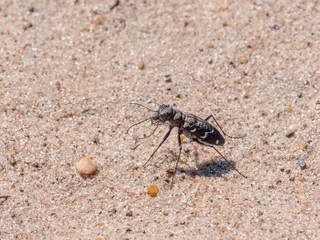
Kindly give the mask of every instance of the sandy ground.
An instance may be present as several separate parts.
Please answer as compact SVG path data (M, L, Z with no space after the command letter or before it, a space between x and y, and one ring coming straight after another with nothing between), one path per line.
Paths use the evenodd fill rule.
M311 0L261 1L190 1L184 0L162 1L122 1L110 11L114 0L98 1L81 0L75 1L18 1L0 0L0 7L0 214L0 239L320 239L320 211L320 142L320 2ZM146 122L131 129L128 135L124 133L129 126L152 115L147 109L129 104L135 101L155 110L164 103L186 112L190 112L204 118L212 113L226 132L232 136L248 135L241 139L226 138L226 145L217 148L248 178L243 178L222 159L212 148L204 147L183 138L182 145L190 151L183 151L172 189L170 187L170 175L178 155L177 129L173 131L169 138L146 167L142 166L167 132L168 126L161 126L152 137L141 140L132 140L152 132L153 126ZM90 155L99 168L96 174L85 177L80 176L75 167L76 161ZM146 189L154 184L160 189L157 197L151 197ZM308 167L304 169L297 163L303 159Z

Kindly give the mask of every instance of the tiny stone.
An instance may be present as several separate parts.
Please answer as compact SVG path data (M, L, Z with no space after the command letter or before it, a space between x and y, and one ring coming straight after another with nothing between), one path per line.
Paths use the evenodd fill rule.
M101 143L100 142L98 137L94 137L93 139L93 143L97 144Z
M30 22L26 24L25 25L23 28L25 31L32 27L34 25Z
M187 153L189 152L189 149L188 148L184 148L184 152Z
M307 165L306 167L306 162L303 160L299 160L298 163L299 165L302 170L306 169Z
M97 166L92 160L92 157L85 157L83 158L75 164L76 169L78 170L79 174L84 175L88 175L92 174L96 172L98 167Z
M35 162L37 163L33 163L32 166L32 167L39 168L39 163Z
M113 208L113 209L109 211L109 216L112 216L116 214L117 212L116 208Z
M165 79L165 82L169 83L173 81L172 80L171 77L169 77Z
M107 157L107 162L114 162L114 159L109 157L108 159Z
M156 185L152 185L148 187L148 194L152 197L156 197L159 191L158 187Z
M236 66L232 61L228 64L231 66L235 68L236 68Z
M305 80L304 83L304 85L308 85L309 81L307 80Z
M292 131L296 131L298 129L298 125L295 123L293 123L287 128Z
M240 65L241 64L245 64L249 62L249 59L248 59L244 57L240 57L239 60Z
M132 211L128 211L126 214L126 216L131 217L133 215Z
M137 66L140 70L143 70L145 66L143 62L139 62L138 61Z
M304 142L301 146L302 151L303 150L307 148L308 146L308 142Z
M169 214L169 213L164 211L164 212L161 213L165 216L168 216Z
M287 130L286 137L291 138L297 130L298 129L298 125L296 123L292 123L292 124L288 126Z
M9 157L8 161L10 165L14 166L18 163L17 162L14 158L14 157L10 158Z
M163 77L165 77L165 82L172 82L172 80L170 74L167 74Z
M220 7L220 9L224 11L228 9L228 4L221 4Z
M93 24L98 25L102 24L102 19L100 17L96 17L90 22Z

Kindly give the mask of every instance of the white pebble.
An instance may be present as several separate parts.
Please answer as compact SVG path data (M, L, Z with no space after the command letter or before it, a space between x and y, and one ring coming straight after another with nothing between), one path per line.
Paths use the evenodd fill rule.
M83 158L75 164L76 169L78 170L79 174L84 175L88 175L92 174L96 172L98 167L97 166L92 160L94 158L90 157L85 157Z

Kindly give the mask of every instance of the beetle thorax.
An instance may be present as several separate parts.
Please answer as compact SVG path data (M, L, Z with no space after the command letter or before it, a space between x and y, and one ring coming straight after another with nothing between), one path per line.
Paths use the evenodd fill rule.
M161 123L168 122L170 126L180 128L181 124L183 124L184 120L184 117L183 113L178 110L173 109L173 108L168 105L161 105L156 113L153 115L152 120L158 122L163 122Z

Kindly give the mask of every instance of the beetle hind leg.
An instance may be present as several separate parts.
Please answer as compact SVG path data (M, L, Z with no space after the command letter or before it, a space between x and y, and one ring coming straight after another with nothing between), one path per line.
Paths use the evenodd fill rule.
M246 176L239 171L235 166L234 168L234 165L221 154L216 148L212 145L205 144L197 140L194 140L197 142L202 145L206 146L211 147L221 156L230 167L239 173L242 177L247 178L247 176Z
M247 134L245 134L241 136L231 136L225 133L224 131L217 121L211 113L205 120L206 121L207 121L211 118L213 118L214 121L220 129L224 135L230 137L230 138L234 138L234 139L246 137Z

